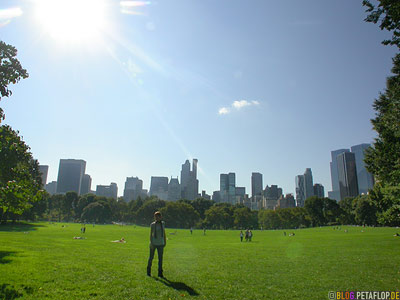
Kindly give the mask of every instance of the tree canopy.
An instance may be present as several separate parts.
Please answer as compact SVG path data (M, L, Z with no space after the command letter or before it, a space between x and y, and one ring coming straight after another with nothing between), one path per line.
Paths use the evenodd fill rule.
M17 133L9 126L4 125L0 127L0 218L4 222L10 213L20 215L27 209L31 207L33 202L39 200L42 194L41 187L42 185L38 162L34 160L29 148Z
M17 55L17 50L16 48L1 41L0 42L0 101L4 97L8 97L13 93L8 87L11 83L15 84L21 79L29 76L26 70L22 68L21 64L16 57ZM4 117L4 112L0 107L0 124Z

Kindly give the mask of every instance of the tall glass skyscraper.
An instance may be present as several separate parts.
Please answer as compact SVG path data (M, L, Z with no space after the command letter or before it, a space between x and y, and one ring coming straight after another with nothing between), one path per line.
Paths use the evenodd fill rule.
M331 151L331 158L332 160L330 164L331 175L332 191L333 192L329 192L329 197L334 200L339 201L340 199L340 192L338 175L338 171L337 156L342 153L349 152L349 149L337 149L339 150Z
M365 167L364 158L366 149L368 149L372 145L366 143L357 145L351 147L351 152L355 154L355 159L357 174L357 178L359 193L362 194L367 194L369 190L373 188L374 183L374 179L371 173L368 172Z
M64 194L70 191L74 191L80 195L81 193L81 185L83 176L85 173L86 161L82 160L70 159L60 159L57 184L57 194Z
M338 175L340 195L340 201L348 197L355 197L359 195L357 176L356 167L355 154L350 152L344 152L337 156Z
M255 197L256 196L261 196L263 192L263 181L262 174L255 172L253 172L251 178L252 196L254 199Z

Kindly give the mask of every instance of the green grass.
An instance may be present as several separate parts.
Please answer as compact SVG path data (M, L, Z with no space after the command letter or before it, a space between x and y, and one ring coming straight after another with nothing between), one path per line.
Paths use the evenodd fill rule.
M14 297L22 299L180 299L184 298L211 299L328 299L328 291L362 290L369 291L395 290L400 288L400 238L392 235L400 230L393 228L376 228L344 227L336 231L331 227L296 230L296 236L283 236L283 230L271 231L254 231L253 242L240 243L238 231L208 231L204 237L202 230L194 230L193 235L187 230L177 230L167 229L168 239L164 254L164 272L168 281L146 276L146 267L148 256L149 228L130 226L106 225L87 226L86 234L80 234L80 224L40 224L15 225L0 226L0 299L10 299ZM124 236L127 244L110 243ZM153 274L157 274L157 253L153 265ZM74 240L73 236L85 236L86 240Z

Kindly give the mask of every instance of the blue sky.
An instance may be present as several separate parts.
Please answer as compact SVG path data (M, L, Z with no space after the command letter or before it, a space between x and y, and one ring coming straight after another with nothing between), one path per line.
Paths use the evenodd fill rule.
M144 180L144 188L149 188L151 176L178 176L185 159L198 158L200 189L210 194L219 188L219 173L236 172L236 186L244 186L249 194L251 172L262 172L264 185L279 184L287 194L295 191L294 177L309 168L313 169L314 183L323 183L326 192L331 189L329 164L331 151L373 141L375 135L369 120L375 115L371 103L385 87L385 78L390 75L391 61L396 49L379 44L389 35L374 25L363 21L366 15L360 1L294 0L275 1L211 0L128 1L98 0L96 5L103 5L102 22L95 33L96 38L78 38L92 22L91 15L96 9L87 10L78 5L71 11L84 13L86 21L79 24L76 16L64 15L63 33L52 33L61 17L51 18L51 9L38 17L39 0L2 0L0 4L0 39L17 47L19 59L31 76L12 87L13 96L0 102L6 113L6 123L19 131L40 163L49 165L48 181L57 180L59 158L83 159L87 161L87 173L92 176L92 190L99 184L118 183L120 196L127 176L137 176ZM78 32L68 32L77 23L82 30Z

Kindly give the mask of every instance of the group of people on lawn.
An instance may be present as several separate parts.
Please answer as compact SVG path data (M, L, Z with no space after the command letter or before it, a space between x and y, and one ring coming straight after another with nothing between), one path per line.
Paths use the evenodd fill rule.
M246 233L244 235L242 230L240 233L240 238L241 242L243 241L243 237L245 237L245 241L247 242L251 242L253 235L252 231L248 229L244 232Z

